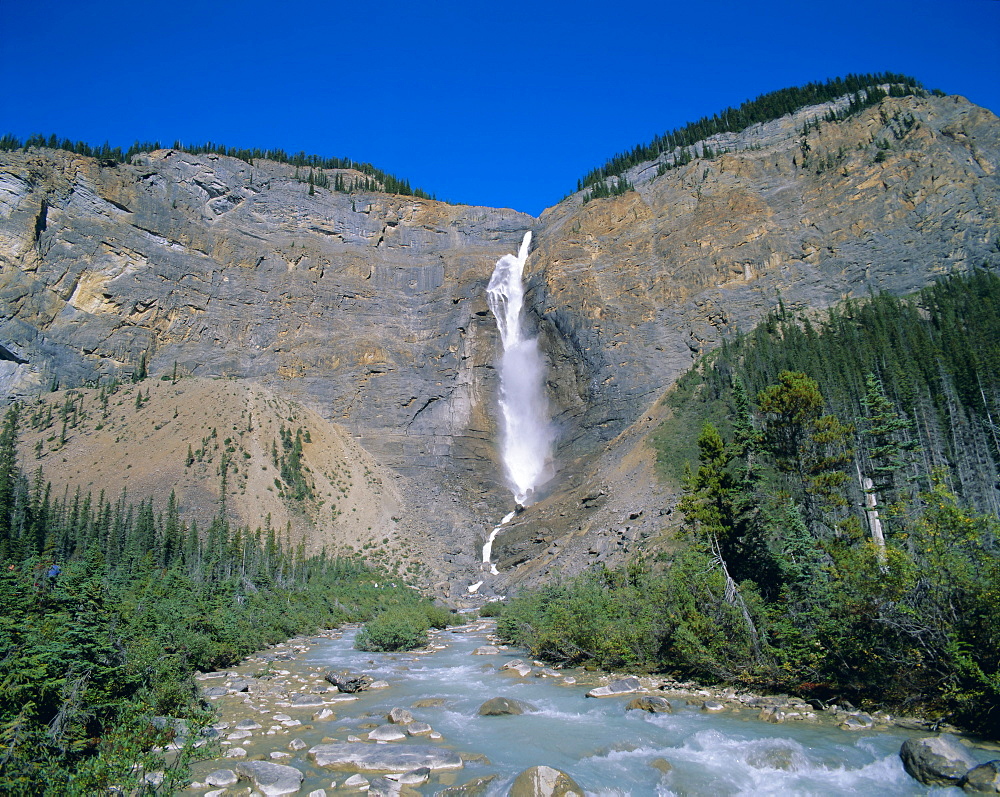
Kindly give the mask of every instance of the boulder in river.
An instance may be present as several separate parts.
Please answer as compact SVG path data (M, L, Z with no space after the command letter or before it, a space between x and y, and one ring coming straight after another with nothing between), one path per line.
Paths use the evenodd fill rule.
M316 746L308 751L317 766L334 769L343 769L367 772L405 772L425 766L433 771L462 769L463 765L461 757L453 751L426 745L373 745L361 743L336 743Z
M266 761L248 761L237 764L236 770L239 775L253 781L260 792L269 797L276 797L280 795L294 794L299 791L304 777L302 772L293 767Z
M900 755L905 771L924 785L939 786L956 786L977 763L959 739L951 734L943 733L933 737L907 739L901 747Z
M672 713L672 706L665 698L653 696L643 696L632 699L626 706L626 711L631 710L641 710L653 713Z
M494 655L499 653L499 648L495 646L491 645L484 645L479 647L478 647L473 651L472 655Z
M324 679L336 687L339 691L347 693L353 693L363 691L370 688L373 684L373 680L370 676L345 673L337 673L333 671L329 671L324 674Z
M378 727L368 733L368 738L373 741L381 741L386 742L395 741L399 741L406 738L406 733L396 726L391 724L387 724Z
M509 797L583 797L584 791L568 774L556 769L543 765L529 768L518 775L515 779L509 792Z
M369 797L398 797L401 793L401 787L399 783L387 777L382 776L374 778L370 781L368 792Z
M477 713L482 716L491 716L518 715L538 709L534 706L519 700L502 697L495 697L483 703L479 708Z
M406 725L412 723L414 719L413 715L408 710L396 707L392 709L387 716L388 721L392 724L397 724Z
M421 767L403 774L396 779L399 784L411 786L419 786L425 784L429 779L431 773L428 767Z
M962 789L970 793L996 794L1000 793L1000 760L994 760L970 769L961 782Z
M418 700L413 703L413 708L424 708L444 706L447 701L442 698L426 698Z
M593 689L586 693L586 697L607 697L633 693L641 690L641 684L638 678L634 677L626 677L612 681L607 685Z
M234 771L230 769L220 769L212 772L205 778L205 783L211 786L218 787L224 787L232 785L238 782L238 777Z
M861 712L857 712L846 716L842 722L837 726L842 729L854 731L867 730L873 728L875 724L874 719L868 714Z

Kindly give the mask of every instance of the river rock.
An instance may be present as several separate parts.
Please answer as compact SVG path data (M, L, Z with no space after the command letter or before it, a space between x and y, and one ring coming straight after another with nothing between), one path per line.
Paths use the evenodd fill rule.
M400 784L384 776L373 778L370 782L368 792L369 797L398 797L401 793L401 788Z
M495 646L491 645L485 645L476 648L472 653L472 655L494 655L499 653L499 649Z
M356 774L347 778L342 785L344 788L351 789L368 789L370 784L369 780L358 774Z
M230 683L229 686L229 691L233 693L240 693L249 691L250 687L250 683L244 680L238 680Z
M394 725L390 724L386 724L378 727L368 733L368 738L373 741L382 741L387 742L394 741L398 741L406 738L406 733Z
M762 709L757 716L759 720L775 724L780 724L786 721L787 713L783 710L774 706L769 706Z
M316 713L312 715L313 721L321 721L335 719L335 714L330 708L324 708Z
M419 736L431 734L433 730L429 724L421 722L414 722L406 725L406 733L411 736Z
M593 698L614 696L633 693L641 690L641 684L638 678L634 677L627 677L611 681L608 685L593 689L586 693L586 697L593 697Z
M503 671L511 674L515 674L521 677L526 677L532 673L532 669L529 665L522 663L517 663L519 664L509 667L504 666Z
M518 700L502 697L495 697L483 703L479 708L477 713L482 716L520 715L524 713L538 710L535 706Z
M290 702L292 706L305 707L319 706L324 704L323 698L318 695L312 694L301 694L294 697Z
M415 717L407 710L400 708L393 708L386 717L391 724L400 724L405 725L413 722Z
M429 768L425 767L421 767L403 774L397 780L401 785L418 786L425 784L429 779L431 772Z
M520 773L515 779L509 792L509 797L583 797L584 791L570 776L563 772L547 766L542 765L530 768Z
M236 772L230 769L221 769L211 772L205 779L205 783L211 786L218 787L226 787L234 784L239 780Z
M453 786L437 792L436 797L484 797L491 783L497 779L497 774L479 777L471 780L466 783L459 786Z
M239 775L253 781L257 788L268 797L276 797L280 795L294 794L298 792L304 777L302 772L291 766L264 761L249 761L238 763L236 770Z
M249 731L260 729L262 726L253 719L245 719L236 723L235 728L236 730Z
M439 707L445 705L446 700L442 698L427 698L418 700L413 703L413 708L422 708Z
M329 671L324 674L324 678L341 692L352 693L363 691L372 687L373 680L370 676L364 675L355 675L347 673L337 673L333 671Z
M671 704L665 698L652 696L644 696L632 699L625 707L626 711L633 710L641 710L653 713L672 713L673 710Z
M725 705L718 701L712 700L702 701L700 709L701 711L709 713L717 713L725 711Z
M517 659L512 659L504 664L500 667L501 671L513 669L524 664L523 660Z
M229 690L225 687L219 686L211 686L203 689L202 692L203 696L208 697L219 697L228 694Z
M304 749L308 746L306 742L299 738L297 738L288 743L288 748L294 751L296 751Z
M650 766L664 774L666 774L672 771L674 767L669 761L661 757L658 757L653 759L649 762Z
M849 715L837 726L844 730L857 731L871 729L875 724L874 719L869 715L861 712Z
M231 747L225 754L225 758L245 758L248 754L245 748L239 747Z
M463 765L461 757L455 752L427 745L374 746L362 743L339 743L324 745L318 745L310 749L309 754L318 766L333 769L350 769L368 772L404 772L423 767L436 771L461 769Z
M907 739L901 747L900 754L904 768L911 776L926 785L937 786L956 786L968 772L978 764L959 739L951 734L944 733L937 736L918 739Z
M961 782L962 789L970 793L995 794L1000 793L1000 760L994 760L970 769Z

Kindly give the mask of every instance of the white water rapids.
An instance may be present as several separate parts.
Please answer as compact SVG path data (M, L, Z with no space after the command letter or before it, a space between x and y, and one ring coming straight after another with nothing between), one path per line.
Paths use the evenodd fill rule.
M389 685L351 695L323 692L318 695L336 714L326 719L310 720L320 707L296 706L262 691L221 699L216 704L228 722L254 717L263 727L233 742L223 738L223 751L240 745L251 758L270 759L272 751L281 753L280 763L297 768L304 776L299 795L326 788L328 794L347 794L346 789L331 790L331 780L340 785L357 770L332 771L319 767L308 751L312 746L333 741L364 751L418 749L429 744L460 753L466 762L461 770L432 772L428 783L414 788L413 794L430 795L483 778L495 778L476 792L491 797L509 795L516 774L541 763L569 773L588 794L606 797L669 795L689 797L764 797L847 795L889 797L962 795L961 790L925 787L905 773L898 753L904 739L922 734L899 730L842 731L828 721L790 721L778 725L758 720L756 708L712 714L700 710L701 697L665 695L674 705L672 715L624 709L631 697L588 699L584 693L598 683L596 674L572 669L545 672L536 667L525 677L499 669L516 658L531 662L525 651L501 649L489 655L472 655L479 646L491 643L492 623L477 623L471 626L433 633L430 649L408 653L373 653L352 649L356 631L348 628L336 639L317 638L308 651L273 663L290 674L259 682L310 695L324 685L320 674L328 669L368 675ZM373 725L399 706L443 736L438 742L418 735L386 744L345 741L350 738L365 739ZM497 695L529 703L535 708L519 716L479 716L479 705ZM194 777L201 782L219 767L234 768L232 757L193 763ZM994 750L973 749L977 762L996 758ZM288 721L271 719L278 710L302 723L290 728ZM294 738L306 742L300 751L288 744ZM198 797L205 788L184 792ZM248 673L263 662L247 666Z
M525 336L522 316L524 292L522 277L531 242L531 231L525 233L517 255L505 255L498 260L487 289L488 302L496 320L503 348L500 364L501 455L508 483L517 503L525 507L533 502L536 490L553 476L552 447L555 436L549 419L545 388L545 362L539 350L537 338Z

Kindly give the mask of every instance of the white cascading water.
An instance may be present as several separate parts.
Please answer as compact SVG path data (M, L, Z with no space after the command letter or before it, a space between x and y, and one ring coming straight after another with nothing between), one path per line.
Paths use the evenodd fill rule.
M499 575L495 566L491 561L491 554L494 541L504 525L514 518L516 512L512 511L506 515L493 529L483 546L482 553L482 563L489 565L489 572L494 575Z
M522 325L523 289L522 276L531 241L531 231L525 233L517 256L507 254L498 260L487 289L488 303L495 317L503 346L500 368L501 452L507 479L517 504L526 506L532 503L536 489L552 477L552 446L555 435L549 419L545 388L545 366L536 338L525 336Z

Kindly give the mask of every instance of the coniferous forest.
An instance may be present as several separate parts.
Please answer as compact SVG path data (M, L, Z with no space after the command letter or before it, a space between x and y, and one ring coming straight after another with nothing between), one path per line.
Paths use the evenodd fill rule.
M166 772L166 790L183 783L185 761L196 755L197 730L212 720L196 689L193 673L232 665L253 652L294 635L378 617L368 636L373 650L426 644L426 628L445 625L450 616L398 580L349 558L307 555L301 546L291 546L267 523L263 529L230 528L223 511L203 530L181 518L172 494L165 513L156 513L150 500L133 505L124 494L115 500L78 492L55 497L40 470L29 478L18 465L16 447L21 411L16 404L6 413L0 433L0 792L8 795L50 793L88 795L141 787L144 772L165 769L151 749L173 741L187 744Z
M883 295L850 301L822 317L797 317L781 308L750 333L730 340L684 375L667 399L672 413L655 436L664 475L683 485L677 533L656 554L618 571L603 569L517 597L500 611L500 633L548 660L638 668L797 694L822 700L847 699L874 708L923 712L995 736L1000 729L1000 424L1000 277L986 271L948 278L905 300Z
M698 157L711 158L715 154L704 141L711 136L728 132L740 132L755 124L767 122L807 107L849 96L848 105L839 112L831 112L826 121L844 119L891 96L924 95L924 89L916 79L903 74L886 72L851 75L770 92L724 110L656 136L648 143L638 145L609 159L603 166L593 169L577 182L577 192L591 187L584 200L609 196L629 190L630 186L622 176L630 168L649 161L659 161L660 172L685 164ZM619 177L616 183L607 183L608 178Z
M409 181L386 172L366 162L361 162L345 157L332 157L308 154L304 150L291 154L282 149L236 148L210 141L200 144L187 144L177 139L169 148L191 154L216 154L243 160L252 166L255 160L265 160L296 166L296 180L310 185L310 194L314 193L315 187L330 188L330 181L324 170L355 170L367 176L362 180L347 182L340 173L334 177L334 190L350 194L355 191L380 192L432 199L437 197L419 188L412 187ZM157 141L135 141L126 151L107 142L99 146L50 135L34 134L23 140L12 134L0 135L0 152L43 148L63 150L87 157L93 157L105 164L131 163L134 156L169 147ZM309 168L308 177L302 176L298 170Z

